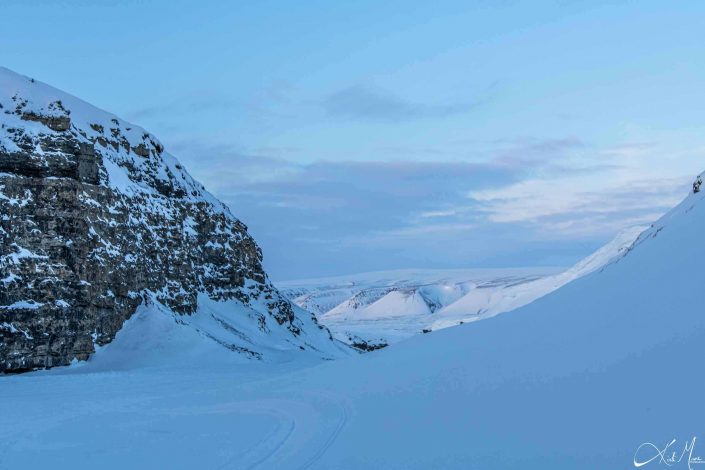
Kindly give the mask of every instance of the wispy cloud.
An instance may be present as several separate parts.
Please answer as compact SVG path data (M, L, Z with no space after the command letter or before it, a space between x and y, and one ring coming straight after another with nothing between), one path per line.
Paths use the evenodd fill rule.
M478 99L452 103L424 103L406 99L384 89L355 85L340 90L329 95L322 100L321 104L328 115L334 117L363 120L399 121L434 118L441 118L468 113L486 101L487 97Z
M478 211L486 213L489 222L508 224L529 224L543 233L558 236L589 236L609 234L630 224L650 222L683 199L691 177L625 180L606 173L602 175L599 181L573 177L543 180L532 179L489 190L471 191L468 196L472 200L479 203Z
M513 165L527 165L544 163L549 161L554 162L557 160L570 158L574 152L583 150L587 147L583 141L573 136L568 137L539 139L526 137L509 140L497 141L497 144L501 149L495 160L501 163Z
M151 118L163 118L172 117L176 115L189 115L199 113L207 113L219 110L227 110L242 105L235 100L226 96L216 96L206 93L196 93L191 96L184 97L170 102L152 105L146 105L140 108L128 112L125 117L129 120L138 121Z

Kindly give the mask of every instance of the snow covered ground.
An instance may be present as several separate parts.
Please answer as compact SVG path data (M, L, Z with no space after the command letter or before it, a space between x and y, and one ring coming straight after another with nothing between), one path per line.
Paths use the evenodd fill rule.
M391 344L426 331L435 330L487 318L525 305L555 290L571 281L597 270L619 257L628 249L645 227L634 227L623 231L612 241L568 270L557 268L462 269L454 270L406 270L373 272L347 276L284 282L278 283L281 290L298 305L316 314L320 322L328 327L339 340L350 343L363 340L369 344Z
M698 468L695 458L705 456L703 427L705 410L700 404L705 388L699 369L705 349L705 316L701 305L705 274L699 262L705 258L705 204L702 193L693 195L640 236L633 248L611 263L511 313L415 337L378 352L318 363L304 353L287 364L263 362L239 364L221 349L191 350L192 363L147 349L145 362L124 355L144 329L124 330L86 365L0 378L0 468L56 468L353 469L365 468L406 469L625 469L650 460L642 468L662 468L657 451L683 459L668 466L674 468ZM110 364L117 357L121 367Z

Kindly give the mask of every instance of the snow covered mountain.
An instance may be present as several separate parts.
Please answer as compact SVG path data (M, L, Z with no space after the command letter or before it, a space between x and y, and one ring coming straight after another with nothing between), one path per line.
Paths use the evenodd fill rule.
M0 379L3 402L12 404L2 412L0 468L40 468L50 464L75 468L155 468L348 469L371 468L400 469L557 469L696 468L705 455L702 445L705 409L697 404L705 392L705 381L698 372L705 349L705 317L702 306L705 217L705 193L697 192L641 234L632 247L610 263L513 312L416 337L380 351L307 367L279 366L254 361L240 367L236 381L219 364L206 361L198 368L167 355L153 357L160 366L117 371L107 359L115 352L130 350L145 330L135 327L143 316L135 316L113 343L100 350L84 367L71 367ZM662 464L658 455L673 456L671 464Z
M645 227L634 227L623 231L612 241L568 270L551 268L479 269L455 270L405 270L367 273L340 277L283 282L277 284L296 304L316 314L320 322L328 327L338 339L363 349L374 349L410 337L423 331L430 331L487 318L525 305L576 279L602 268L625 253Z
M203 337L248 357L263 358L263 346L291 351L310 350L327 357L339 352L328 331L317 324L316 319L281 296L262 269L262 253L243 224L197 182L151 133L45 84L0 67L0 371L17 372L60 365L88 358L97 347L110 343L125 321L145 302L159 303L174 314L174 321L197 329ZM203 311L204 299L232 303L232 309ZM194 320L202 316L213 320L196 328Z
M347 276L280 282L276 284L280 290L298 305L316 314L320 322L326 324L338 339L365 348L386 345L414 335L431 326L444 308L459 300L475 289L497 290L507 286L526 284L563 271L559 268L511 268L507 269L406 270L386 271L364 273Z

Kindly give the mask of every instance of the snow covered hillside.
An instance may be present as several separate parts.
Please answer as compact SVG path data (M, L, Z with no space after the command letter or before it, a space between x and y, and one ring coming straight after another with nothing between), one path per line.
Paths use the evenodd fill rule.
M430 331L491 317L527 304L580 277L600 269L622 255L646 227L634 227L623 231L612 241L568 270L552 268L475 269L459 270L406 270L366 273L357 275L277 283L278 287L298 305L316 314L321 322L340 340L366 349L373 348L405 339L424 331Z
M252 358L263 358L262 344L294 351L304 349L327 358L339 348L311 314L294 306L272 286L262 266L262 253L242 222L197 182L151 133L50 86L0 67L0 372L20 372L87 359L97 348L110 343L127 319L146 301L159 302L177 315L212 316L202 308L205 299L231 304L238 317L219 323L224 335L204 334L203 338L214 339L225 348Z
M702 307L705 213L703 193L693 194L641 235L633 247L611 263L513 312L416 337L381 351L317 365L298 361L285 366L250 362L223 370L224 352L215 349L211 361L195 367L161 355L148 364L114 367L106 360L132 344L128 328L84 365L0 378L0 399L7 404L0 418L0 468L37 468L49 465L82 468L360 469L626 469L656 458L640 468L662 468L657 451L685 459L668 466L672 468L695 468L705 453L702 443L705 409L698 404L705 391L705 381L698 372L705 349L705 318Z
M500 290L508 286L525 284L562 271L560 268L513 268L507 269L408 270L384 271L337 277L281 282L277 284L281 291L301 307L316 314L320 322L327 326L340 341L365 347L375 347L392 343L412 336L431 326L445 307L454 303L476 289L491 291Z

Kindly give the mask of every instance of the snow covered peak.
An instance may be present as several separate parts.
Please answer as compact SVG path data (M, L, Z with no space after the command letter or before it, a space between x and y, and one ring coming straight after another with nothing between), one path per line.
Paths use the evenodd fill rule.
M643 231L627 252L624 253L625 256L634 248L658 236L661 231L672 225L677 225L685 223L692 223L689 218L683 217L692 212L698 206L702 205L705 198L705 192L701 190L701 186L705 173L705 171L697 176L694 181L692 191L687 195L683 201L669 211L647 229Z
M55 120L51 125L35 126L25 123L21 125L29 132L46 132L46 127L56 132L61 132L72 128L83 131L92 138L99 138L106 130L117 129L130 146L135 148L144 143L148 143L161 154L163 147L156 137L142 128L126 121L113 114L98 108L72 95L29 77L19 74L0 66L0 105L5 112L1 122L8 126L13 120L13 115L25 121L34 121L43 123L34 117L50 118Z
M94 145L100 150L105 170L100 176L102 182L123 193L143 192L148 193L160 193L170 197L180 197L195 201L204 200L232 218L227 207L220 202L199 183L193 179L175 157L166 151L160 141L151 133L112 114L71 95L34 79L16 73L4 67L0 67L0 151L15 153L23 151L22 143L44 134L61 135L68 132L80 141ZM38 148L34 151L40 155L43 151Z

